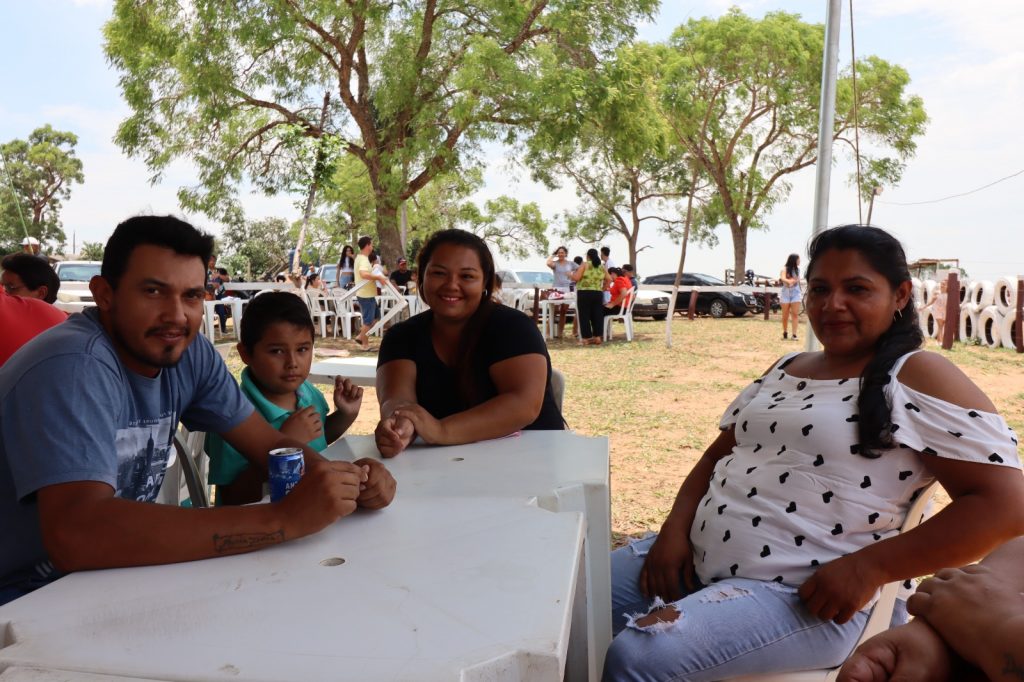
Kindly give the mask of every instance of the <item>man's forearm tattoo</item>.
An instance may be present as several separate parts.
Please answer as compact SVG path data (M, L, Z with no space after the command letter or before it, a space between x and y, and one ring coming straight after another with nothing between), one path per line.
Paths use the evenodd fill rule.
M271 533L244 533L229 535L214 534L213 539L215 551L219 553L231 552L249 549L253 549L268 545L277 544L284 541L284 533L282 529Z

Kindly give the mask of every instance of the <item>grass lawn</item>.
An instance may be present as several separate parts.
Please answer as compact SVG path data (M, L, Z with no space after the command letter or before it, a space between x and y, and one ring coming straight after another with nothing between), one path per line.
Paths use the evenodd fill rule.
M803 349L803 341L782 341L779 316L774 314L769 322L760 317L685 320L677 317L673 325L673 348L665 348L665 322L637 322L635 342L626 343L619 324L614 342L597 347L580 347L569 341L550 341L552 364L566 374L565 417L571 429L583 435L608 435L611 449L612 527L617 544L627 536L658 529L671 506L678 487L707 445L716 437L718 420L728 404L748 383L762 374L782 353ZM951 351L943 352L933 340L926 348L944 353L986 392L1017 433L1024 433L1024 356L1008 350L956 344ZM374 389L367 389L361 413L350 432L360 434L371 434L379 416ZM361 354L354 342L318 339L317 347L349 350L353 355ZM233 351L228 363L236 372L241 366Z

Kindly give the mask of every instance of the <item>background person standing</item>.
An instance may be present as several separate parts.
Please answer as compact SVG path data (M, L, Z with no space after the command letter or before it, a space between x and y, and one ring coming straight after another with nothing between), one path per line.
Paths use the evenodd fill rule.
M362 325L356 339L363 350L369 350L368 333L377 316L377 282L387 283L386 277L381 274L375 274L371 259L373 251L373 241L371 236L363 236L358 240L359 252L354 263L354 287L359 291L356 295L362 318Z
M603 291L609 279L609 275L602 265L597 250L592 248L587 251L587 256L582 265L570 276L576 284L577 296L577 311L583 345L600 345L602 341L604 313L603 300Z
M784 268L780 273L780 279L782 283L782 291L780 295L782 314L783 340L788 338L788 323L792 321L793 333L792 338L797 341L798 316L801 308L802 294L800 286L800 274L799 265L800 259L798 254L793 253L788 257Z

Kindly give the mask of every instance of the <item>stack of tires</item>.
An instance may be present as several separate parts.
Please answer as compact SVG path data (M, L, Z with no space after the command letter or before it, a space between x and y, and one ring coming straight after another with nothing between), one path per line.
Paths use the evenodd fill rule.
M947 324L951 323L958 324L960 340L969 343L978 343L994 348L1000 347L1015 348L1016 339L1014 328L1016 313L1017 277L1005 276L994 282L990 280L969 281L961 280L958 294L960 312L958 320L947 320ZM918 307L921 327L925 335L935 338L937 331L932 307L925 307L932 303L939 290L938 282L930 279L920 280L913 278L914 299Z

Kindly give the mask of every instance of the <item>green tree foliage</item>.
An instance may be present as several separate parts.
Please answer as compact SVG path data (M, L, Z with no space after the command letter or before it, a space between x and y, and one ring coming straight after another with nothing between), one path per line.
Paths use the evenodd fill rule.
M267 218L258 220L236 223L227 227L224 232L220 244L227 260L232 264L232 270L236 272L247 270L254 279L267 279L278 272L285 269L290 240L290 227L287 221L281 218ZM247 268L242 266L247 263Z
M545 121L528 141L525 159L535 178L550 188L557 188L568 180L581 200L580 208L564 213L565 226L561 235L565 239L598 244L610 234L620 234L628 244L628 262L637 264L642 226L654 224L666 233L678 235L682 211L680 202L687 194L689 182L685 150L674 143L662 117L658 113L656 77L650 48L643 45L622 47L613 58L595 68L594 77L581 88L581 106L576 118Z
M43 250L51 252L66 241L59 215L63 202L69 198L72 184L84 182L83 165L74 152L79 138L71 132L58 131L48 124L33 131L26 140L15 139L0 146L0 150L6 162L0 183L0 252L18 251L27 227L28 236L37 238L43 245Z
M102 261L105 247L103 243L99 242L84 242L79 255L82 260L98 261Z
M483 187L483 174L479 168L469 168L459 173L451 172L440 175L405 203L407 227L405 257L415 258L418 248L431 234L442 229L459 228L474 232L483 238L501 255L524 258L532 251L542 255L548 251L548 224L535 203L521 203L512 197L504 196L485 201L482 208L470 198ZM364 169L354 163L343 160L330 187L324 192L323 203L336 207L328 222L330 226L324 234L329 240L331 229L336 237L335 251L339 255L344 242L355 246L358 237L364 234L376 235L373 213L372 190ZM397 260L385 262L391 268Z
M694 19L676 30L667 45L658 47L662 109L675 138L697 162L715 190L710 203L700 215L707 236L719 224L727 224L733 240L735 273L745 271L747 231L765 228L764 218L792 189L787 177L817 162L817 134L824 34L822 25L805 23L796 15L775 11L756 21L735 8L720 18ZM851 144L837 146L837 152L852 146L855 110L859 119L862 164L868 193L873 183L892 185L900 179L906 161L916 150L915 138L923 134L927 119L921 98L905 92L910 80L905 69L870 56L857 62L857 102L853 98L852 73L843 73L838 81L834 140Z
M652 15L657 0L561 0L477 0L470 5L459 0L279 0L272 2L197 0L184 6L177 0L116 0L113 18L105 28L107 55L121 74L121 87L133 114L118 128L117 143L131 155L142 156L157 176L174 158L189 157L199 168L199 186L178 193L183 205L229 221L238 221L237 187L244 178L270 193L300 186L310 171L310 151L299 152L296 139L313 140L326 165L337 162L334 153L349 153L362 163L372 189L378 238L387 261L400 254L397 209L443 173L461 171L471 163L480 142L516 135L518 127L574 110L575 100L566 83L582 81L598 55L632 35L634 20ZM332 94L325 125L318 124L325 93Z
M549 245L547 239L548 225L535 202L521 203L515 198L504 195L484 201L482 207L470 198L483 187L483 175L480 169L470 169L462 173L449 173L439 177L408 203L409 243L420 243L438 230L453 228L468 230L483 238L492 248L492 252L508 257L525 258L531 251L541 255L547 253Z

